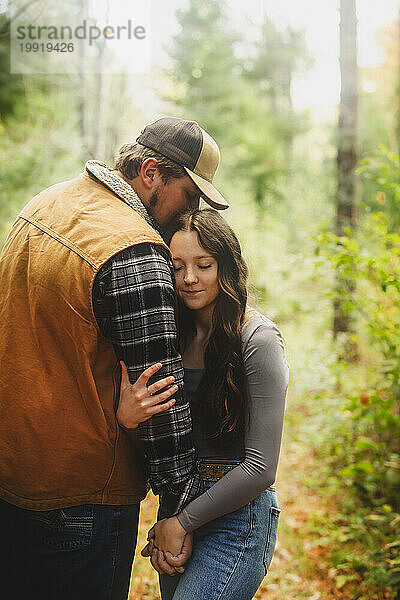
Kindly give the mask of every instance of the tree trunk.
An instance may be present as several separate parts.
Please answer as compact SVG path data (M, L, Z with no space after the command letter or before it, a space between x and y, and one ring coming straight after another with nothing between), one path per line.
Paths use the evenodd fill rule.
M397 40L398 48L397 53L398 59L397 82L397 121L396 126L397 140L398 152L400 155L400 4L399 6L398 12L397 33Z
M357 164L357 135L358 101L357 46L357 24L355 0L340 0L340 57L341 89L339 115L338 133L337 172L337 185L336 234L342 237L347 229L355 230L357 223L356 203L357 189L355 169ZM342 296L354 292L354 280L345 280L338 272L336 280L337 290L339 295L334 305L334 316L333 331L335 339L340 332L351 335L351 315L343 309Z
M87 160L89 152L90 141L89 140L89 126L88 117L89 113L88 74L86 70L87 63L86 40L80 40L78 44L79 60L78 87L79 91L78 102L79 127L81 140L82 156L82 160ZM87 0L81 0L80 5L80 21L82 22L87 16Z

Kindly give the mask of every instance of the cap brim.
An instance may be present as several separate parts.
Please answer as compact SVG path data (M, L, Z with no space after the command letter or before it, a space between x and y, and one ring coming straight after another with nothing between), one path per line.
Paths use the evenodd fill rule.
M218 210L224 210L229 208L229 204L213 185L208 181L187 168L188 167L184 167L186 171L191 178L201 191L203 199L212 207Z

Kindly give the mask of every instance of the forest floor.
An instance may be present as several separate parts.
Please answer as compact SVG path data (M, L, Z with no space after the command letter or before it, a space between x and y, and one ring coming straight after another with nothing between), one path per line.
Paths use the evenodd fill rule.
M298 442L285 441L285 434L276 484L281 509L277 547L269 571L254 599L262 600L352 600L348 592L336 588L336 570L329 562L330 546L320 545L311 525L312 514L325 515L334 507L329 505L329 500L318 495L318 489L307 486L307 482L313 471L315 464L312 449ZM157 501L151 492L142 503L139 538L133 570L129 600L155 600L160 598L157 577L148 560L140 557L140 551L145 544L147 532L155 520Z

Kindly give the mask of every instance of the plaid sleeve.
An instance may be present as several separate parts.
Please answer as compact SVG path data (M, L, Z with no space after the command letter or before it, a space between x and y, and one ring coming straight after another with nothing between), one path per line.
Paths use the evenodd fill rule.
M174 395L176 403L169 409L140 424L136 432L141 441L149 463L150 484L154 492L160 496L160 515L171 516L177 513L190 501L202 493L202 482L196 468L190 409L184 393L182 361L176 347L175 295L172 262L163 249L149 244L140 244L126 249L115 256L103 266L96 278L93 290L93 301L96 318L103 334L112 341L118 358L126 363L132 384L145 369L157 362L161 362L163 366L150 381L149 384L172 374L179 389Z

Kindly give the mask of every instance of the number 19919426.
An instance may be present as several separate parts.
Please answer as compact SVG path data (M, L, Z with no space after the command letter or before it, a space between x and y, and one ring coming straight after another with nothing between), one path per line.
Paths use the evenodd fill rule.
M44 43L45 42L39 43L35 42L31 43L28 42L24 43L19 43L21 53L22 52L74 52L74 45L72 42L68 43L65 42L59 43L58 42L54 44L50 42Z

